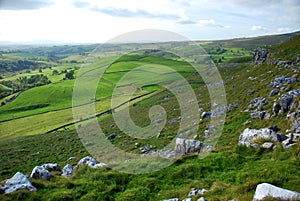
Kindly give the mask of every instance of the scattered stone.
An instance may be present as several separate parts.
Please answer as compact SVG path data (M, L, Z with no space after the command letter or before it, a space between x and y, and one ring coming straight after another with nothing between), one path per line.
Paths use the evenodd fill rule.
M281 188L275 186L267 183L258 184L254 195L253 201L260 201L268 197L281 199L282 200L293 200L300 199L300 193L299 193Z
M25 175L19 172L17 172L14 176L6 181L4 186L1 188L4 190L5 194L8 194L19 190L26 189L30 191L37 191L37 189L33 186Z
M188 194L189 197L198 195L199 194L203 195L206 191L207 193L207 190L203 189L202 190L194 188L192 188L190 192Z
M180 201L179 198L171 198L173 199L163 200L164 201Z
M175 150L177 154L178 153L182 155L185 155L190 153L194 153L196 152L200 153L204 146L205 146L203 142L195 140L189 139L180 138L176 138Z
M73 174L73 167L69 164L68 164L64 166L62 170L62 176L72 176Z
M117 134L115 133L112 134L107 137L107 140L111 140L117 137Z
M254 146L258 146L256 145L255 144L255 140L260 139L264 139L269 140L274 142L278 142L278 140L277 136L275 132L268 128L264 128L260 129L259 130L246 128L240 136L239 139L239 145L243 145L247 147Z
M32 171L30 175L30 178L36 179L49 180L51 176L51 173L47 170L41 166L36 166Z
M201 116L201 118L204 118L202 119L207 118L211 118L211 114L212 116L211 112L203 112Z
M178 121L174 119L172 119L167 122L170 124L177 123Z
M272 90L270 93L270 97L272 97L278 94L279 94L280 91L276 89Z
M183 201L194 201L190 198L184 198L186 199L182 200Z
M238 107L240 105L236 104L229 104L227 108L229 112L230 111L233 109Z
M73 156L69 158L68 161L74 160L76 157Z
M139 148L141 149L139 150L143 153L145 153L149 151L152 147L152 145L148 145L144 147Z
M260 119L260 120L264 119L266 112L264 111L260 112L262 111L253 111L250 115L251 118L256 119Z
M208 200L203 197L201 197L196 201L206 201Z
M204 133L204 137L208 137L211 136L212 132L211 134L210 130L205 130Z
M243 123L244 126L252 123L251 120L247 120L247 121Z
M263 143L261 147L265 149L274 149L275 148L275 144L270 142L265 142L264 145Z
M56 163L55 164L53 163L50 163L42 165L43 168L49 171L61 171L61 170L60 166Z
M252 100L251 101L249 106L247 107L250 109L254 109L256 108L260 111L264 110L263 109L263 104L267 102L267 99L263 97L258 97Z
M106 164L102 163L98 163L98 165L96 159L93 158L89 156L82 158L75 167L76 168L78 168L86 164L87 165L92 168L98 168L106 166Z

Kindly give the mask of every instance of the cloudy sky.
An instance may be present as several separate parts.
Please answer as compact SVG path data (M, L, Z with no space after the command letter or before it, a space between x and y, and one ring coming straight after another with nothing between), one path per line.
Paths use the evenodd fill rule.
M193 0L0 0L0 41L12 41L16 42L21 41L25 42L48 41L69 43L73 42L77 43L104 42L114 37L127 32L144 29L161 29L171 31L185 36L193 40L199 40L222 39L284 33L296 31L300 30L300 0Z

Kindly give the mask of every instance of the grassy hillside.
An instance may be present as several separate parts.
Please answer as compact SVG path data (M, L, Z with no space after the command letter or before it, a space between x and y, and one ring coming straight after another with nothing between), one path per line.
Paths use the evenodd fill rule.
M227 103L239 105L227 113L223 132L218 141L217 145L207 157L201 159L196 155L185 156L168 167L153 173L134 175L114 171L108 168L100 169L93 169L86 167L77 170L74 176L70 178L62 178L57 171L49 181L32 180L32 184L39 189L36 193L21 191L7 195L0 195L1 200L117 200L121 201L130 200L161 200L177 197L181 199L185 199L191 188L208 189L204 197L211 201L235 199L245 201L252 201L256 185L263 182L271 183L277 186L300 192L300 162L298 152L298 145L286 150L280 144L273 150L249 148L238 146L239 135L246 128L262 128L277 125L284 134L290 127L285 115L279 115L268 120L250 119L250 114L245 112L251 100L257 97L265 97L269 100L265 107L270 110L274 100L281 96L269 97L270 92L273 88L267 85L281 75L295 76L299 79L298 74L299 64L295 63L297 54L300 54L299 44L300 37L296 36L282 44L270 47L271 59L259 66L252 66L247 59L247 63L234 58L226 60L239 64L233 65L219 65L219 70L225 83ZM73 127L66 131L59 131L42 135L45 130L38 130L39 125L47 125L33 119L23 118L1 123L1 130L10 130L19 124L26 128L21 122L13 122L27 120L26 124L31 126L34 133L39 135L18 137L12 134L13 138L2 138L0 145L1 162L0 171L0 181L10 177L18 170L28 175L35 165L39 165L49 162L57 162L62 167L69 162L73 166L84 156L88 154ZM195 90L199 105L205 111L210 111L210 102L207 88L198 81L202 80L199 75L190 73L185 74L188 68L185 63L174 60L162 60L156 57L141 57L133 59L129 56L123 58L110 68L105 77L106 83L113 86L120 78L124 71L132 69L138 64L157 61L166 62L178 71L182 71ZM160 149L177 135L179 123L167 123L159 136L146 139L138 139L127 135L117 127L111 114L107 114L97 119L106 136L114 133L123 137L112 139L111 143L127 152L140 153L134 144L138 143L140 147L150 144ZM147 113L153 105L162 105L168 113L167 120L178 119L181 115L176 97L160 87L160 92L133 102L130 107L131 118L138 126L145 126L151 123ZM64 110L47 114L42 118L49 118L49 122L59 121L64 122L72 121L72 117ZM296 69L287 69L270 63L277 58L294 61ZM198 136L202 135L210 120L204 118L199 124ZM287 90L300 89L300 83L296 82L287 86ZM108 98L100 101L103 111L105 107L109 108ZM242 42L233 51L242 51ZM67 83L71 85L72 81L61 82L65 87ZM70 156L76 156L75 160L67 161ZM43 119L38 115L34 115L30 118ZM251 124L243 125L247 120L251 120ZM112 92L106 88L108 95ZM192 198L196 201L199 195ZM214 46L210 50L217 50ZM62 116L54 116L58 113ZM66 105L68 100L64 100Z

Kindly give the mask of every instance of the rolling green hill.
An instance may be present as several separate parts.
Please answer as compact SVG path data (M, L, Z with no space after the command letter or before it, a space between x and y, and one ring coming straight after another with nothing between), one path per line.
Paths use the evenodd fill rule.
M226 58L226 63L235 65L218 65L226 90L227 104L237 104L237 108L227 111L223 132L216 146L207 157L201 159L196 153L183 157L168 167L152 173L134 175L115 171L108 168L93 169L86 166L75 171L75 175L69 178L61 177L59 172L54 172L50 181L32 180L32 184L38 188L37 192L20 191L6 195L0 195L1 200L163 200L177 197L181 199L185 199L191 188L207 189L204 197L211 201L236 199L246 201L252 200L257 184L264 182L272 183L277 186L300 192L300 160L298 150L299 143L289 149L284 149L280 143L272 150L260 148L249 148L238 145L239 135L247 128L259 129L276 125L282 134L289 134L290 122L286 117L286 113L267 119L252 119L249 112L245 112L252 99L259 97L264 97L269 100L263 107L271 112L274 103L286 92L300 88L299 75L299 69L300 65L297 61L297 57L300 53L300 36L298 35L278 45L268 47L269 55L267 61L259 65L252 65L249 59L239 59L249 53L252 39L227 41L232 47L224 52L216 55ZM12 114L21 116L30 115L30 117L16 119L0 123L1 136L0 143L1 164L0 169L0 180L8 178L18 171L29 174L34 166L50 162L57 163L62 167L66 164L76 165L79 159L89 154L84 147L82 142L79 138L74 127L66 127L67 130L60 130L44 134L48 130L72 122L71 109L67 109L71 104L71 99L73 80L69 80L35 88L24 92L15 100L0 109L2 119L10 119ZM119 137L109 141L126 152L140 154L139 148L149 144L158 149L162 148L172 140L177 134L179 122L168 123L172 120L179 120L185 115L180 113L178 100L169 91L159 87L157 92L131 102L130 107L130 114L133 121L140 126L147 126L150 122L148 112L152 106L159 105L163 107L167 113L167 123L159 135L146 139L140 139L127 135L115 125L115 120L112 114L108 113L97 118L98 122L107 137L114 133ZM118 84L143 84L143 80L127 79L125 83L117 83L125 72L134 68L138 65L154 63L157 68L149 69L148 73L156 80L162 79L154 75L162 64L169 66L178 71L193 85L199 106L204 111L210 111L211 107L209 93L200 76L192 71L188 65L174 57L172 59L146 55L128 55L123 57L108 69L102 80L102 85L97 92L96 110L100 112L110 109L110 96L114 87ZM283 75L296 77L298 81L287 85L281 95L269 96L273 89L269 85L274 79ZM210 122L210 119L202 119L199 124L198 139L203 140L202 136ZM294 66L288 68L274 63L278 59L291 61ZM261 43L272 44L279 38L275 37L271 40L259 40L256 44ZM219 45L215 46L206 47L215 55ZM230 50L236 55L238 50L245 55L230 57ZM86 73L96 74L97 70L86 69ZM76 157L75 161L67 161L72 156ZM146 94L145 90L135 95ZM196 200L202 196L198 195L192 199ZM38 114L45 111L49 113Z

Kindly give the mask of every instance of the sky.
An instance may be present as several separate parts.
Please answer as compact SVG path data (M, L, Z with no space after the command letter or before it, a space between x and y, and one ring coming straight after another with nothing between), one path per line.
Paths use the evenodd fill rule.
M0 42L30 42L34 43L41 42L86 43L92 43L105 42L121 34L133 31L147 29L159 29L174 32L184 36L192 40L212 40L247 37L263 35L278 34L292 32L300 30L300 0L185 0L0 0Z

